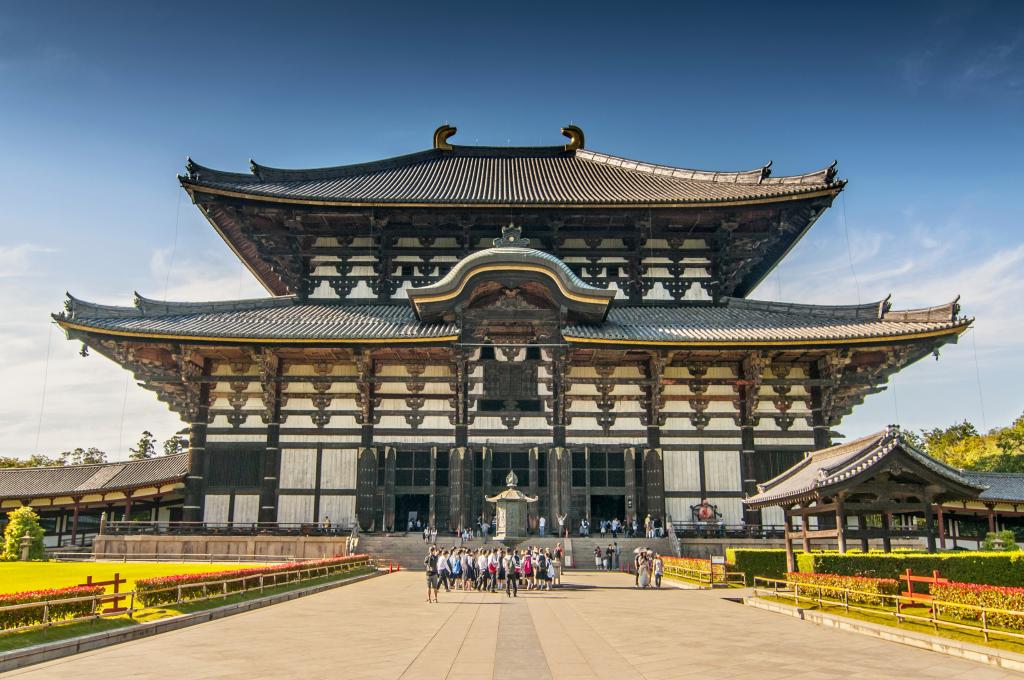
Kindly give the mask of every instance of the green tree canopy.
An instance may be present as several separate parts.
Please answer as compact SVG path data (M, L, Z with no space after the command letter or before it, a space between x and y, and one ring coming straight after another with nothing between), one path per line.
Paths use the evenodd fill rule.
M1008 427L995 429L986 434L980 434L972 423L966 420L948 427L923 430L911 438L933 457L959 469L996 472L1024 472L1024 414Z
M129 449L129 459L134 460L140 460L153 458L156 454L155 445L155 439L153 434L147 430L142 432L140 438L135 446Z
M43 543L44 529L40 526L38 514L27 505L8 512L8 523L4 531L3 551L0 555L0 559L7 560L20 560L22 537L27 534L31 537L29 559L35 560L45 558L45 552Z
M188 440L180 434L176 434L164 441L163 446L164 455L172 455L183 452L188 449Z
M60 457L64 465L79 465L107 463L107 454L98 448L92 447L85 449L78 447L71 451L61 452Z

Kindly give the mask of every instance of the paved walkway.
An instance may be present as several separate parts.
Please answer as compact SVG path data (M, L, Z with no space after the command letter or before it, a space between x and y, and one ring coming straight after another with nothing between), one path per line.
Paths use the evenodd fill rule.
M628 679L717 678L767 680L825 678L1008 678L1021 676L985 666L755 610L723 599L726 593L667 588L660 591L634 591L630 576L597 573L571 574L575 586L547 593L525 593L510 601L503 594L441 593L441 604L425 604L423 574L403 572L245 614L8 673L3 678L82 680L116 677L158 679L251 678L440 679Z

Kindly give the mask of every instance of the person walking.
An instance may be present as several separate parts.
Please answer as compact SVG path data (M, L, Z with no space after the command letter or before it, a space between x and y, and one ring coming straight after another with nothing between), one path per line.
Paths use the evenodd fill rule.
M664 563L662 558L659 553L655 553L653 565L655 586L660 590L664 567Z
M437 553L436 549L432 547L425 558L424 563L426 574L428 594L427 603L433 602L437 604L438 590L437 561Z
M594 551L595 563L596 569L601 569L602 565L602 552L600 546L595 546Z
M612 546L608 545L604 555L603 562L605 572L606 571L611 571L612 567L612 560L614 552Z
M497 577L499 557L498 556L497 550L493 550L489 553L487 567L489 578L489 583L488 588L491 593L496 592L497 584Z
M555 586L561 586L561 579L564 556L563 550L562 552L560 543L553 556L554 575L553 577Z
M539 518L539 536L544 538L546 531L546 518L542 514Z
M448 582L448 578L450 566L448 559L448 551L442 551L436 562L436 570L439 587L443 586L447 594L450 591Z

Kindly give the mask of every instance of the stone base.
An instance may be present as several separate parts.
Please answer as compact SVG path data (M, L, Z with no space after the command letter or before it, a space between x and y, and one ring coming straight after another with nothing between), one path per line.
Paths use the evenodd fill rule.
M274 559L305 559L338 556L346 554L348 536L317 537L309 536L232 536L198 535L185 536L113 535L100 535L95 537L93 544L93 554L102 557L123 557L167 559L177 556L190 556L198 558L210 556L227 559L264 556Z

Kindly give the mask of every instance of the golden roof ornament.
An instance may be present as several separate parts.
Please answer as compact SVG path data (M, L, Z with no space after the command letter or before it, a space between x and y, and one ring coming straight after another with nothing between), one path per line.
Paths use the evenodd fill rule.
M512 488L516 488L518 481L518 479L513 470L510 470L508 474L505 479L507 487Z
M456 127L445 124L435 130L433 138L433 148L445 151L450 151L454 148L447 140L454 135L457 131Z
M522 237L522 228L511 223L503 229L500 237L492 241L494 247L520 247L525 248L530 246L530 239Z
M561 133L569 139L568 143L564 145L564 151L573 151L584 148L585 140L583 130L579 127L574 125L571 125L561 128Z

